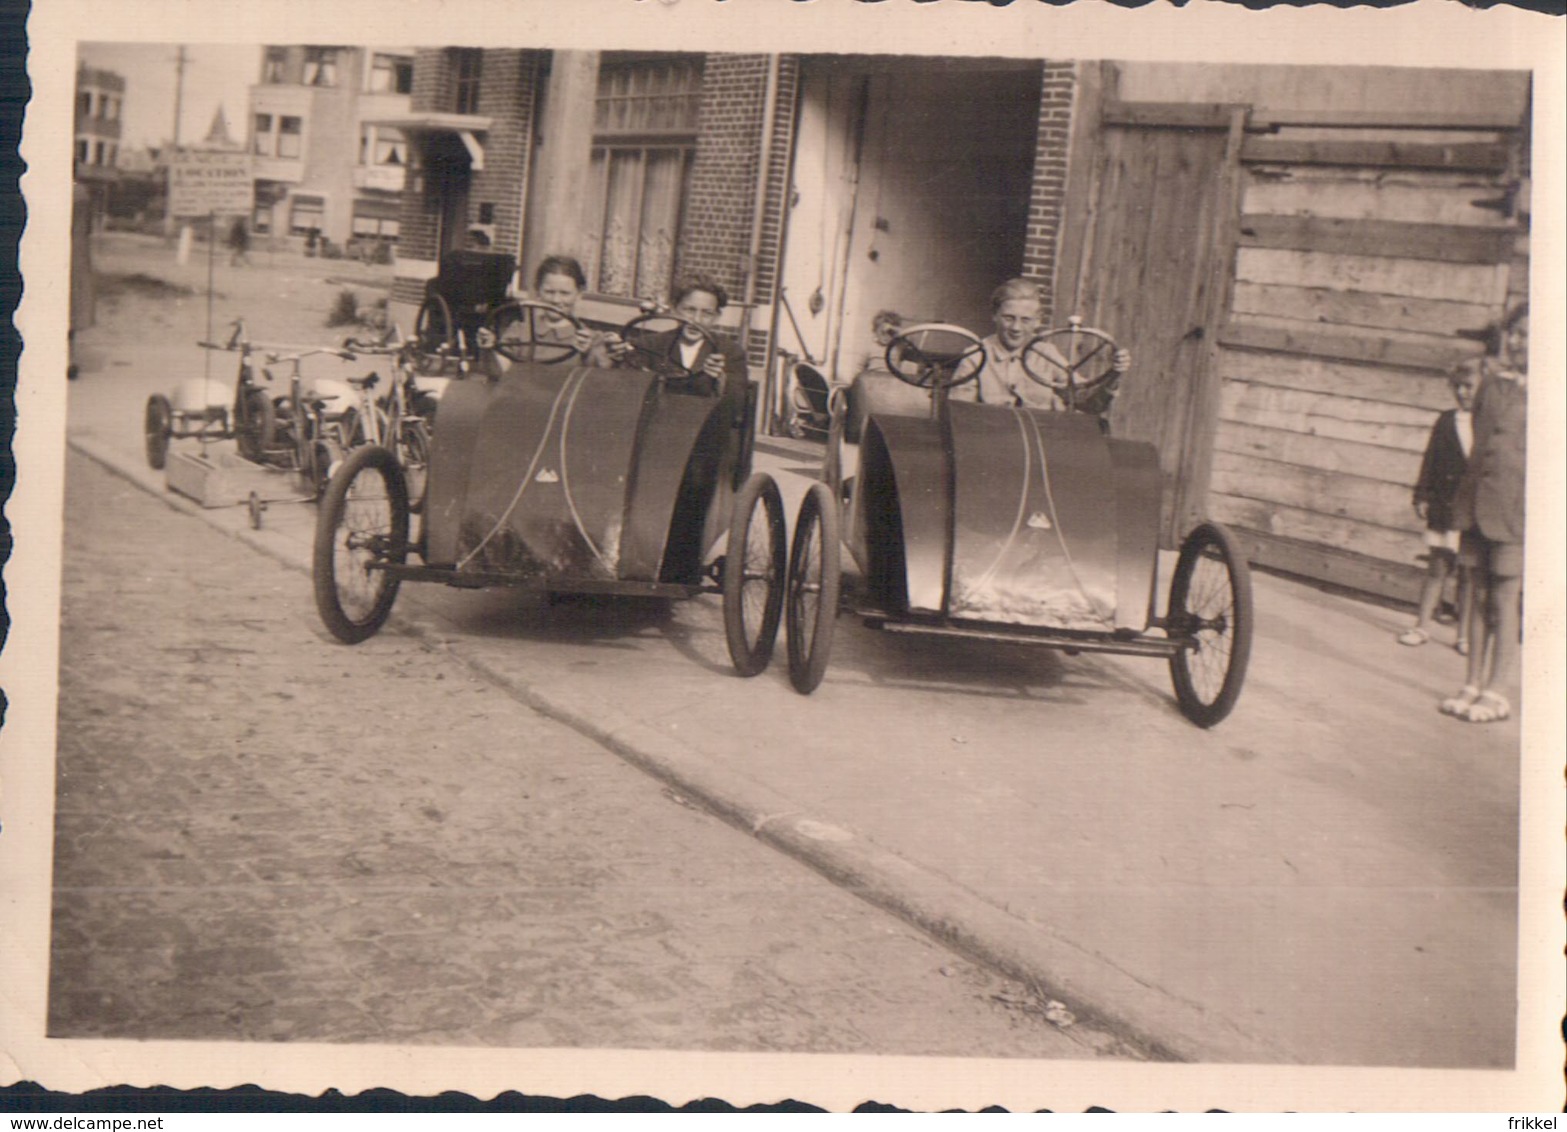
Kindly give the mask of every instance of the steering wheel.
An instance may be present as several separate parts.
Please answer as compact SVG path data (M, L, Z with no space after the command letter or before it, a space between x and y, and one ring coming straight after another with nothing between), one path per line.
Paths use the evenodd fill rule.
M906 384L922 389L950 389L975 379L986 362L986 352L980 338L965 328L950 324L931 323L912 326L900 331L889 342L885 356L888 369Z
M1067 326L1046 329L1035 335L1025 346L1021 354L1021 363L1025 372L1035 382L1050 389L1071 408L1116 375L1114 363L1118 347L1113 338L1106 332L1082 325L1081 318L1073 316Z
M695 330L710 356L719 355L719 344L715 334L700 324L669 313L655 311L641 315L625 324L623 338L637 367L656 372L667 378L688 379L697 377L702 372L685 366L675 345L680 331L687 327ZM662 350L658 346L667 336L669 343ZM647 325L661 323L656 329L648 330Z
M581 353L575 342L576 336L586 328L573 316L550 304L529 300L507 302L495 309L486 320L487 327L495 336L495 352L512 362L557 365L571 360ZM569 333L562 337L562 324L569 327Z

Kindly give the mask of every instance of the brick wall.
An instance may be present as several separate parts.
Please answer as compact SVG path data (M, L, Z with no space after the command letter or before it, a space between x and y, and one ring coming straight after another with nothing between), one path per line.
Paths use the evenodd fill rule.
M1075 63L1046 61L1044 65L1039 122L1022 273L1039 281L1045 293L1047 312L1054 310L1054 289L1061 222L1066 191L1070 136L1079 88Z
M422 48L415 51L411 105L412 112L446 111L451 108L455 96L453 71L448 52L441 48ZM436 257L439 225L437 211L425 192L415 190L411 186L403 195L397 253L408 258L430 260ZM394 281L393 300L417 303L423 300L423 281L398 278Z
M708 55L705 61L697 141L676 261L676 275L705 272L723 284L737 302L745 291L761 151L769 55ZM778 272L799 77L799 59L787 55L780 59L760 252L756 265L756 311L751 335L745 344L753 365L764 362L767 323L765 308L771 305Z
M699 131L676 257L676 275L699 272L711 275L737 297L743 294L759 155L768 56L715 54L706 56L698 124Z
M492 119L492 126L484 140L484 169L474 174L470 190L468 223L478 223L481 203L494 204L494 250L520 255L524 205L531 155L539 64L537 50L485 50L477 113Z

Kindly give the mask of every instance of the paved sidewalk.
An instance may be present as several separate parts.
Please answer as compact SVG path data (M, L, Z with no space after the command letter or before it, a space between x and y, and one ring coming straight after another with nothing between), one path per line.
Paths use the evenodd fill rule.
M1461 682L1462 662L1440 636L1420 650L1394 643L1405 615L1268 576L1256 577L1258 631L1249 681L1235 715L1211 733L1192 727L1176 712L1164 664L1144 659L1057 655L1008 646L893 639L841 619L832 667L812 698L794 695L778 663L755 681L730 675L716 600L685 602L658 633L621 633L586 610L578 620L541 618L514 594L405 585L390 628L442 645L508 694L563 721L852 890L1166 1056L1197 1061L1498 1068L1513 1064L1516 1002L1519 722L1476 728L1441 717L1434 705ZM141 457L140 420L145 397L201 364L200 353L172 335L105 363L72 387L69 443L178 507L288 564L307 570L313 507L274 505L261 532L249 531L244 508L205 511L170 495ZM791 514L815 464L808 446L764 440L757 465L779 475Z

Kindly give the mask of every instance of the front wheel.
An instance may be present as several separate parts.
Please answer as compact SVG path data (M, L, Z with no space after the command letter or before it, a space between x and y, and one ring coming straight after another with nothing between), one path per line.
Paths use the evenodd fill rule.
M424 504L429 462L429 431L424 420L411 420L401 423L397 440L399 460L403 468L407 486L410 510L414 513L421 512Z
M313 548L313 586L318 612L329 631L344 643L358 643L375 634L389 617L400 581L377 566L404 562L408 549L410 519L405 479L394 455L384 447L368 446L354 450L333 475L319 508Z
M1221 525L1212 522L1199 525L1184 541L1172 580L1165 628L1170 637L1190 643L1170 659L1172 681L1180 709L1190 721L1205 729L1228 717L1239 696L1247 668L1253 629L1253 604L1249 569L1230 533Z
M840 520L837 502L829 485L819 482L813 483L802 503L796 524L789 564L786 605L787 643L790 681L801 694L809 694L820 684L827 666L838 607L840 584Z
M151 468L161 470L165 468L172 429L172 411L169 399L159 393L148 398L144 419L144 431L146 458Z
M765 670L771 660L782 608L787 551L782 498L773 477L760 472L748 478L735 502L722 580L724 624L731 661L741 676L754 676Z

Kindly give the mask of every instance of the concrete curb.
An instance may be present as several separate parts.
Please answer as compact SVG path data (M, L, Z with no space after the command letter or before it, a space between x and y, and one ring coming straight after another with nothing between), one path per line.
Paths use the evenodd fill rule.
M938 873L916 866L852 831L817 820L765 784L719 764L655 728L617 712L613 704L597 698L576 698L562 689L543 690L514 680L406 617L393 616L393 624L401 632L439 648L515 700L593 740L732 825L810 867L829 881L933 936L947 946L1068 1006L1083 1024L1116 1034L1124 1043L1123 1054L1155 1060L1230 1063L1289 1063L1289 1053L1260 1035L1243 1030L1231 1020L1134 977L1102 957L1053 934L1047 926L1022 920ZM124 466L122 455L90 435L68 436L69 447L181 513L193 516L294 570L310 574L310 552L277 544L220 519L221 509L210 510L149 483L147 476Z

